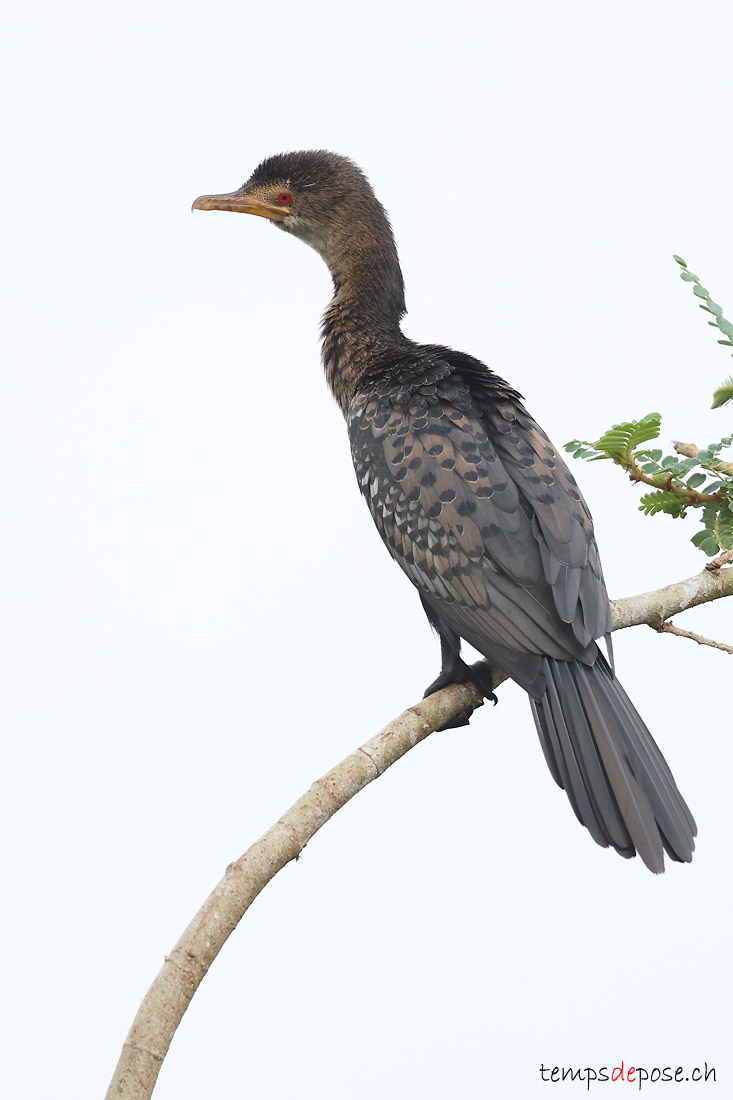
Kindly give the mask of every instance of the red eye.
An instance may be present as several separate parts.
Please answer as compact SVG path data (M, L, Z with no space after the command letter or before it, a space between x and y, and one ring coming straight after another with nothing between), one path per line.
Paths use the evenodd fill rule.
M282 191L277 197L278 202L282 204L289 204L292 200L292 194L286 191Z

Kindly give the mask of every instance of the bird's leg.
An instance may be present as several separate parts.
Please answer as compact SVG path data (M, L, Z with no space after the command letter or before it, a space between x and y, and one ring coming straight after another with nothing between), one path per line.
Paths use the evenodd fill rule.
M483 696L496 703L497 699L493 691L493 681L488 663L480 660L470 667L460 656L461 639L459 635L441 621L435 610L423 599L421 593L421 601L427 617L439 636L441 647L441 673L428 687L424 693L424 698L451 684L472 682ZM471 705L439 729L442 730L459 727L467 725L476 705Z

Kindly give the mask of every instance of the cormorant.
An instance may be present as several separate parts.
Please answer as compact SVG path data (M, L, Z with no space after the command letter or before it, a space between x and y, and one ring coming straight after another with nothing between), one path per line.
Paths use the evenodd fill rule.
M611 632L610 608L589 511L570 472L513 387L475 358L439 345L419 345L404 336L399 325L405 309L403 280L389 219L360 169L348 158L321 150L274 155L263 161L239 191L197 198L193 209L238 211L264 217L313 247L329 265L335 293L324 317L322 358L328 383L346 419L358 483L387 548L418 590L425 613L441 639L442 670L425 695L449 683L471 681L487 697L492 697L491 675L485 662L470 667L459 656L463 638L527 691L545 757L555 781L566 791L576 815L597 843L630 858L637 852L652 872L664 871L663 848L674 861L691 861L697 827L662 754L594 640Z

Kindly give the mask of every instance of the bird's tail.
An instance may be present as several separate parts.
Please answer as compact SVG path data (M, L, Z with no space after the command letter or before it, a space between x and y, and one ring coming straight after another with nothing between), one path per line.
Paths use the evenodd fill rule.
M654 739L600 652L593 666L543 658L547 689L539 700L531 700L534 717L547 763L558 785L565 789L577 817L601 847L613 846L626 859L638 853L649 869L658 874L664 870L663 849L675 861L690 862L694 848L695 822Z

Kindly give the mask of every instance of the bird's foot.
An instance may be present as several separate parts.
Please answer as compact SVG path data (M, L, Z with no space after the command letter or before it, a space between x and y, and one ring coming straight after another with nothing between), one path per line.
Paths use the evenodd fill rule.
M470 666L459 658L449 666L442 669L440 675L429 685L424 694L424 698L451 684L472 682L484 698L491 700L495 705L498 701L493 691L493 681L489 665L483 661L479 661ZM484 705L478 701L469 706L439 728L437 732L469 725L470 718L477 706Z

